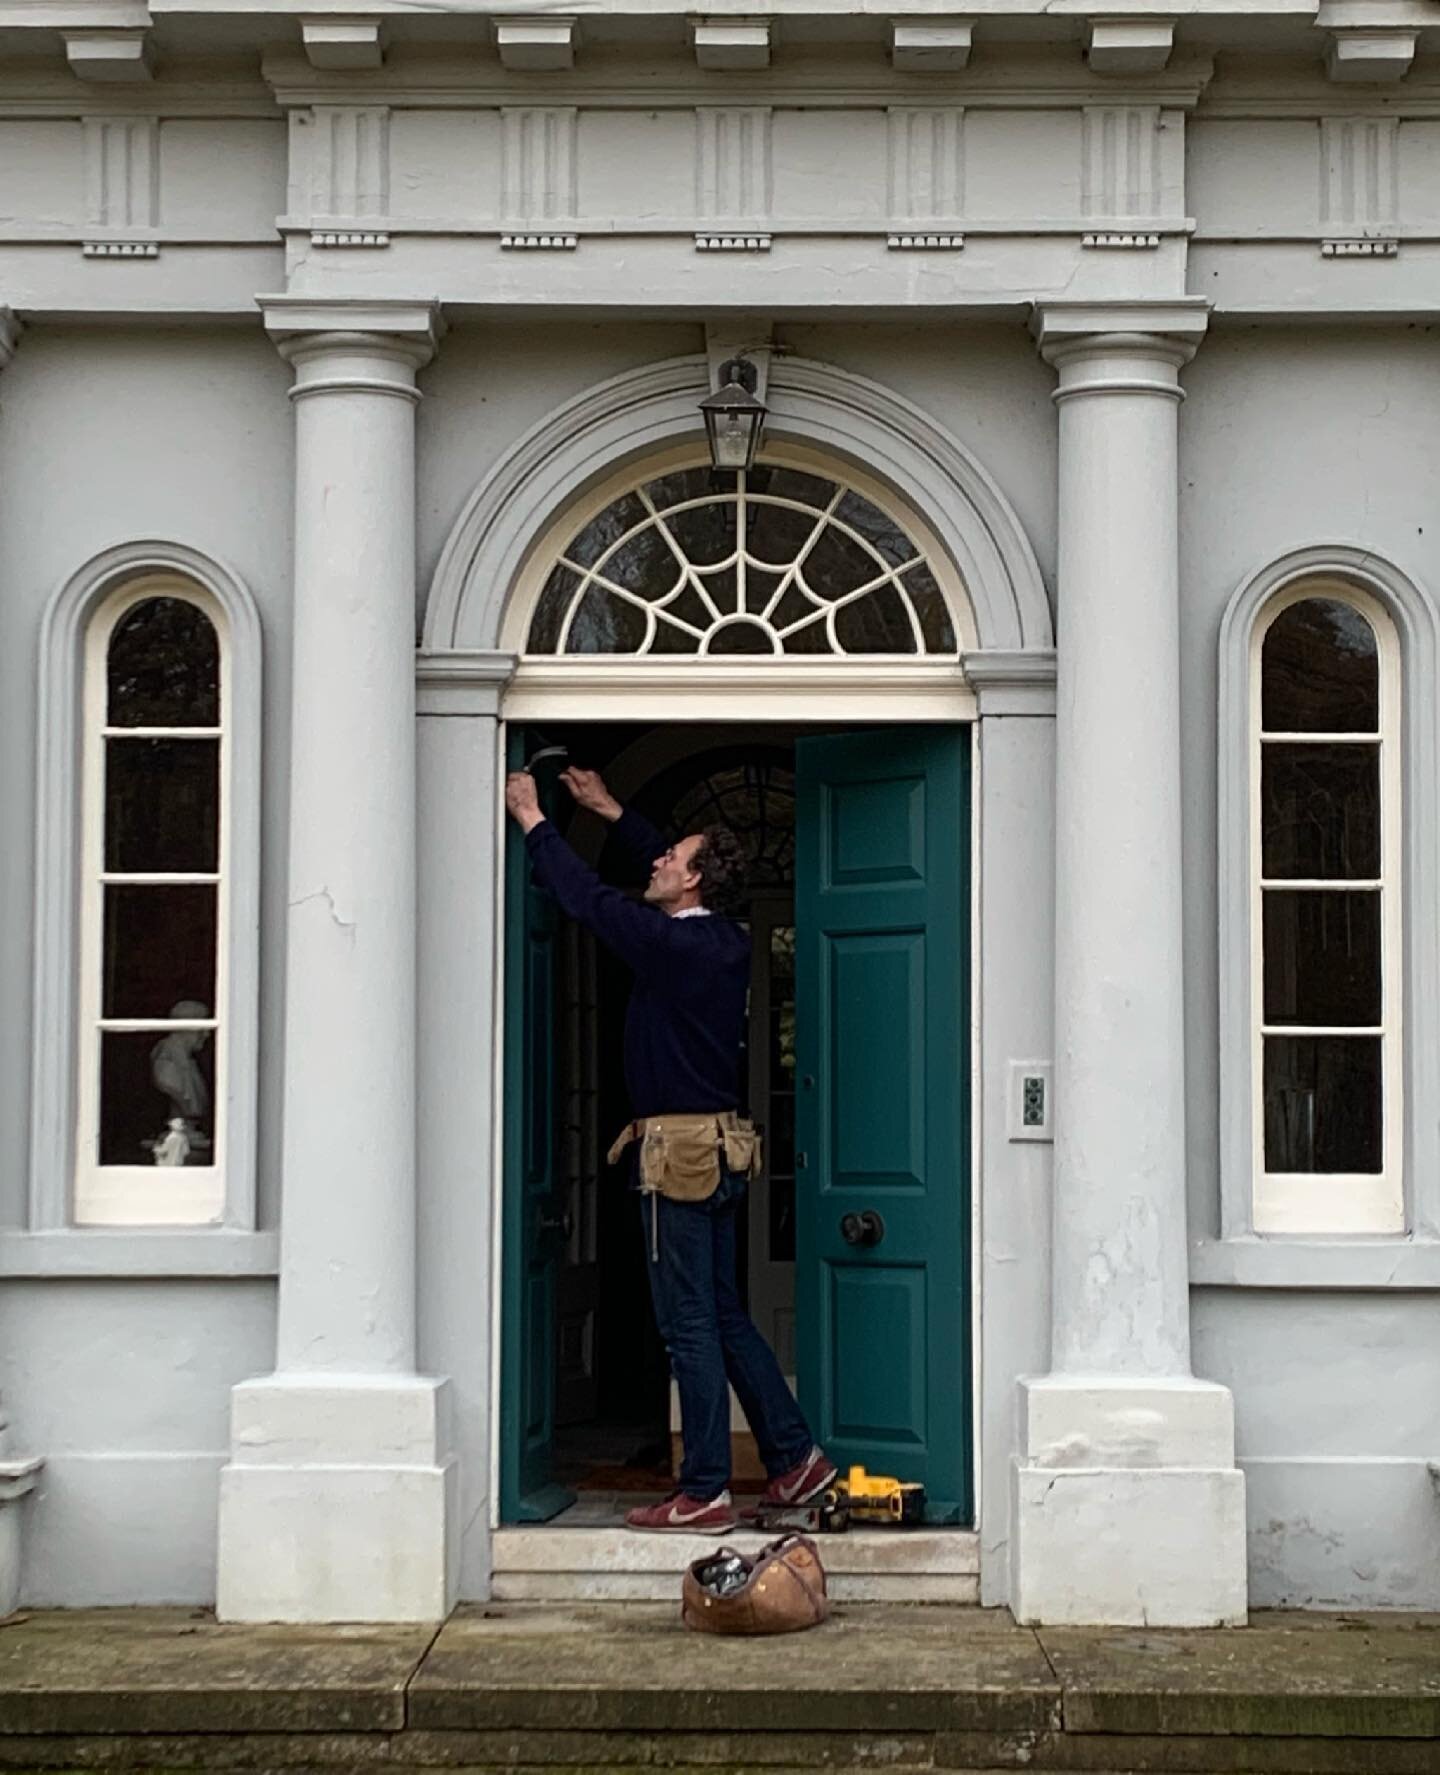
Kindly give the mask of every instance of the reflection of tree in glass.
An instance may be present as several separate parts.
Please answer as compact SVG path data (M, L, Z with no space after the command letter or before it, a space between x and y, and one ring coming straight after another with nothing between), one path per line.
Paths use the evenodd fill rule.
M177 598L149 598L135 605L116 622L108 647L108 719L111 726L214 727L220 723L220 670L218 636L206 613L193 603Z

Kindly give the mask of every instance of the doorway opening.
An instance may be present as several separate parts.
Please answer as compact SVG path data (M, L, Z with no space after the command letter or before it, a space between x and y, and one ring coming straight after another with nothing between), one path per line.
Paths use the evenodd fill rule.
M577 808L556 778L567 761L602 772L612 792L671 837L722 821L742 840L749 867L742 918L753 939L750 999L739 1073L741 1104L764 1133L764 1173L750 1186L738 1234L742 1295L832 1456L927 1481L939 1523L970 1521L968 821L967 729L555 721L511 727L511 767L548 748L564 748L535 766L543 803L562 836L610 884L639 893L644 874L602 821ZM605 1152L630 1115L621 1062L629 970L535 888L513 832L507 865L506 1052L501 1435L501 1520L591 1526L618 1522L629 1503L670 1489L680 1447L667 1359L654 1326L640 1213L627 1169L607 1170ZM734 1490L759 1490L766 1476L738 1408L731 1419ZM889 1231L872 1250L841 1230L867 1208Z

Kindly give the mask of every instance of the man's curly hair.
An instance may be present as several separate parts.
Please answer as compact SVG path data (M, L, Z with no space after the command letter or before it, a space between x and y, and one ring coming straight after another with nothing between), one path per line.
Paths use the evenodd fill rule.
M700 876L701 902L707 910L726 916L733 916L743 904L747 872L747 857L741 841L729 827L712 823L701 830L702 842L692 864Z

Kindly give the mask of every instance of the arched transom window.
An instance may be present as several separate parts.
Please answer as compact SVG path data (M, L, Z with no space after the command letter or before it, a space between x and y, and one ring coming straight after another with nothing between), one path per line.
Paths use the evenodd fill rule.
M530 655L956 656L956 629L932 561L900 522L865 493L845 481L779 463L762 464L747 473L717 475L704 466L680 468L642 482L612 500L569 538L549 572L530 626L526 650Z
M1401 1174L1401 932L1398 655L1393 627L1377 602L1341 584L1308 584L1275 598L1257 624L1251 688L1252 762L1252 1004L1255 1020L1256 1230L1271 1232L1397 1231L1404 1224Z

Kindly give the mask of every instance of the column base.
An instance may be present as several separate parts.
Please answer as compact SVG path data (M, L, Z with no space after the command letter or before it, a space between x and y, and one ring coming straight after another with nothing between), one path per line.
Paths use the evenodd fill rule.
M1244 1624L1247 1612L1245 1482L1234 1463L1233 1401L1224 1387L1184 1377L1131 1381L1117 1377L1052 1375L1020 1382L1020 1452L1012 1466L1012 1610L1020 1622L1035 1625L1138 1625L1191 1627Z
M455 1461L450 1453L447 1383L416 1376L293 1377L276 1375L238 1385L232 1393L232 1454L220 1478L217 1613L222 1620L261 1622L439 1622L454 1604Z

